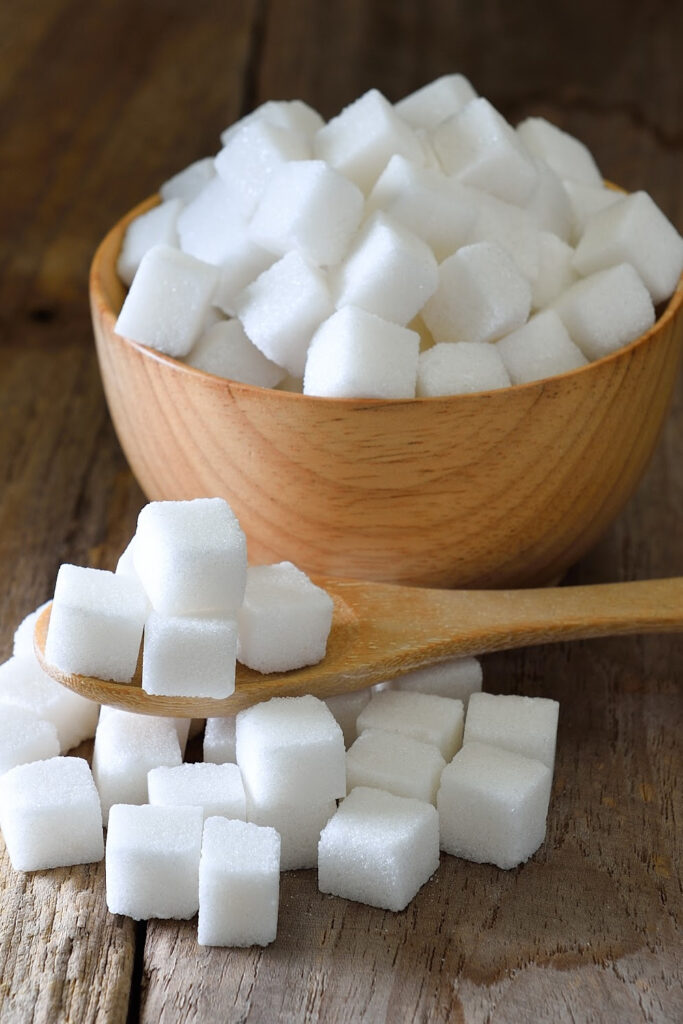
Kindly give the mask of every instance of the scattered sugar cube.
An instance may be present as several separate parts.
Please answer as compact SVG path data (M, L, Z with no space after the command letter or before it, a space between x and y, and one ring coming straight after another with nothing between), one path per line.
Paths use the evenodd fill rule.
M345 746L349 748L357 737L357 717L370 700L371 694L371 688L367 688L333 696L325 699L326 704L332 713L343 732Z
M241 605L246 579L246 539L230 506L222 498L201 498L188 501L151 502L140 511L134 559L135 567L155 610L165 615L175 616L209 613L228 616Z
M436 341L456 341L477 342L492 341L525 323L531 306L531 290L529 282L520 272L512 258L497 245L487 242L480 242L461 248L439 266L439 284L436 292L423 308L421 316Z
M345 749L341 730L324 702L312 696L293 698L277 698L258 704L238 713L236 729L236 746L237 762L241 769L248 800L253 800L262 806L282 804L321 804L346 794Z
M276 939L279 900L280 838L274 829L213 816L205 822L199 872L199 899L198 944L212 946L236 946L267 945Z
M134 579L107 571L63 564L58 572L45 647L45 657L48 663L66 672L123 682L131 681L136 668L147 609L147 601L140 585Z
M324 322L313 337L306 362L303 387L304 394L338 398L413 398L415 394L420 338L416 332L400 326L357 307L344 306Z
M365 193L369 192L391 156L397 153L418 164L423 162L423 150L413 132L388 101L378 90L372 89L348 106L319 130L314 139L315 156L326 161L335 169L357 184Z
M351 240L360 223L364 209L364 195L354 184L320 160L290 162L281 166L272 177L250 222L250 237L263 248L281 255L294 248L318 267L337 264L343 258Z
M354 787L362 786L385 790L398 796L409 797L435 804L440 778L446 762L436 747L401 734L375 729L366 729L359 736L347 752L346 760L347 774L347 791L352 791Z
M7 851L14 870L31 871L100 861L104 854L101 814L98 797L89 766L84 759L72 757L53 757L12 768L0 777L0 822Z
M483 674L480 662L475 657L463 657L449 660L414 670L394 680L393 689L426 693L461 700L466 710L471 694L482 690Z
M587 221L584 233L576 249L574 265L580 274L585 275L622 263L627 263L633 266L648 289L655 304L669 298L674 291L683 270L683 239L647 193L640 191L627 196L596 213Z
M170 199L134 219L127 228L117 262L117 274L128 287L132 282L143 256L152 246L161 244L174 247L178 246L177 220L183 205L180 199Z
M603 185L590 185L566 179L562 182L571 203L573 218L573 229L570 241L578 241L583 233L588 219L601 210L619 201L623 196L623 192Z
M162 184L159 190L162 200L166 201L179 198L184 203L189 203L215 175L214 157L207 157L194 162L173 176Z
M449 762L462 743L464 720L463 701L419 692L385 690L375 694L357 718L357 726L359 733L366 729L378 729L407 736L438 748L445 760Z
M573 136L540 117L529 117L517 126L517 133L528 150L536 157L544 161L561 177L591 185L602 186L603 180L599 169L592 155L586 146Z
M553 770L554 766L559 707L558 701L546 698L511 695L495 695L488 693L478 693L470 700L463 743L474 741L509 750L528 758L540 761Z
M233 714L225 717L207 718L203 741L203 761L217 764L236 763L236 718Z
M38 717L33 713L23 708L7 706L0 708L0 776L17 765L57 757L60 753L60 746L56 728L53 722Z
M111 809L107 834L106 855L106 901L111 914L123 914L136 920L155 918L189 919L197 912L199 904L198 874L202 839L203 817L202 808L195 806L169 807L165 806L116 804Z
M178 734L172 720L110 709L101 718L96 731L92 762L93 775L100 797L103 821L107 824L110 808L116 803L145 804L148 798L147 775L150 769L160 766L172 767L181 764L182 758Z
M538 178L537 185L526 205L526 209L540 230L552 233L568 243L574 238L575 220L573 207L565 184L544 160L534 160Z
M163 245L155 245L145 253L122 307L114 329L117 334L175 357L186 356L201 332L203 319L216 284L217 273L216 268L174 248Z
M472 100L478 95L467 78L461 74L448 74L440 77L412 93L396 103L394 109L412 128L421 128L434 129L441 122L457 114Z
M263 804L250 797L247 800L247 820L257 825L273 827L279 835L281 841L280 870L285 871L315 868L317 864L318 845L321 831L337 809L336 799L327 800L320 804L311 804L304 800L290 804L284 803L272 804L267 802Z
M523 276L533 283L538 275L540 258L539 251L540 232L536 221L529 211L511 203L503 201L478 190L470 189L470 194L474 197L476 204L476 218L470 232L469 243L488 242L494 243L511 257Z
M441 849L450 854L480 863L492 863L503 869L510 869L529 859L544 840L548 807L552 782L552 773L546 765L512 752L476 742L468 742L443 771L437 802L441 836Z
M336 273L334 293L337 308L349 305L359 307L384 319L404 326L415 316L437 288L438 276L436 259L428 245L415 235L383 213L379 212L372 216L363 229L345 260Z
M238 661L261 673L282 672L316 663L324 657L333 614L333 602L329 595L290 562L250 567L247 573L247 581L243 604L238 613Z
M248 337L268 358L295 376L303 376L307 350L313 333L322 321L333 312L333 306L326 278L322 271L309 262L294 249L265 271L237 297L235 304L237 313Z
M433 145L445 171L458 177L463 183L475 186L505 201L522 205L528 200L537 184L537 171L532 159L513 129L496 109L485 98L479 97L470 101L459 113L440 124L434 131Z
M236 764L215 764L198 762L171 767L161 766L151 769L148 774L149 804L167 806L201 806L205 819L215 815L246 820L246 799L240 771Z
M578 277L573 267L574 250L557 236L549 232L540 232L538 239L539 267L537 275L532 283L532 307L537 310L546 308L576 281Z
M512 383L516 385L542 379L570 371L588 363L581 351L572 341L560 318L552 308L534 316L523 326L498 341L496 347L502 358Z
M145 623L142 672L142 688L145 692L158 695L204 697L220 699L229 697L234 692L237 645L237 624L234 619L184 616L166 616L153 611Z
M284 379L285 371L263 355L249 339L238 320L234 319L219 322L209 329L199 340L187 358L188 365L209 373L232 380L263 387L274 387Z
M324 125L324 120L318 112L300 99L290 101L267 101L234 124L230 125L221 135L221 141L224 146L229 137L250 122L260 119L285 129L290 132L297 133L305 137L311 138Z
M418 397L472 393L507 387L511 382L502 359L495 346L484 342L446 342L435 345L419 355L416 391Z
M13 656L34 658L34 634L37 621L49 603L49 601L42 604L23 619L15 631L13 639Z
M624 263L581 279L560 295L553 305L575 343L589 360L599 359L634 340L651 327L655 319L654 307L648 291L634 268L629 264Z
M343 802L323 830L320 838L318 860L318 884L320 891L391 911L402 911L436 870L439 863L439 822L434 807L422 801L398 796L374 788L356 787Z

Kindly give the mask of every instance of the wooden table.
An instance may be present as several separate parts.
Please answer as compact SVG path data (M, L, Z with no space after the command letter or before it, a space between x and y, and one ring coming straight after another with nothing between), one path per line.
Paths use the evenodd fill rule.
M87 267L96 242L115 219L177 169L216 149L219 130L264 99L302 97L330 116L371 85L395 99L441 73L461 69L513 122L531 113L546 115L590 144L606 176L630 189L644 187L682 227L683 80L680 74L681 5L561 3L545 13L529 0L513 3L281 0L184 3L179 0L25 0L0 7L0 224L0 655L9 656L15 623L50 594L60 561L112 567L133 529L143 498L122 457L104 406L91 340L86 291ZM196 1021L579 1022L682 1021L683 1007L676 922L680 907L679 760L681 640L670 636L573 644L491 657L484 663L488 690L546 695L562 701L556 776L546 843L528 865L508 873L448 858L406 911L395 915L318 894L314 871L283 875L279 939L268 949L237 951L197 948L194 923L134 923L105 912L103 864L24 876L0 859L0 1021ZM683 574L683 407L680 389L660 444L639 492L593 553L571 572L571 583Z

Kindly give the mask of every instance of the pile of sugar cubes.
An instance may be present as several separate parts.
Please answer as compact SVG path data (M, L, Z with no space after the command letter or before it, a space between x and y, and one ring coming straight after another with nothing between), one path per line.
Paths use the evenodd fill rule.
M187 362L192 367L244 383L326 397L407 398L474 392L520 384L566 372L609 354L643 334L655 321L655 308L673 294L683 269L683 239L645 191L626 195L607 187L592 155L582 143L542 118L530 117L514 127L458 73L442 77L393 105L378 90L370 90L328 122L302 101L267 102L222 133L218 156L197 161L161 186L161 203L131 222L118 261L119 276L130 287L115 328L119 334Z

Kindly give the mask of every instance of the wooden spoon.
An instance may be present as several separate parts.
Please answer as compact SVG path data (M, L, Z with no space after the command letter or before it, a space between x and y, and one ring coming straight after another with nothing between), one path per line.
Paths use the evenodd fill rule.
M263 675L238 664L235 694L223 699L147 695L140 687L140 666L130 685L64 673L45 661L44 651L51 606L47 606L35 627L35 651L44 670L63 685L92 700L133 712L180 717L223 717L271 697L311 694L324 698L364 687L449 658L551 642L614 635L683 630L683 578L576 587L497 591L449 591L323 578L314 580L334 597L334 615L325 658L316 665L282 674Z

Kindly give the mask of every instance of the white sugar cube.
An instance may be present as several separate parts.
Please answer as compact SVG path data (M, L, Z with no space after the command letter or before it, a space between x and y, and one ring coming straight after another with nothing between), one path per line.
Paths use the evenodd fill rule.
M159 189L162 200L180 199L184 203L189 203L215 175L214 157L207 157L194 162L164 182Z
M326 705L313 696L291 698L275 698L237 713L236 752L248 797L263 806L268 805L301 803L318 804L344 796L346 791L345 752L342 732Z
M334 293L337 308L349 305L359 307L382 318L403 326L411 320L435 291L438 283L437 262L429 246L418 237L383 213L379 212L372 216L363 229L335 276Z
M469 705L463 743L475 741L502 748L543 763L553 770L554 766L559 707L559 702L547 698L481 693L473 696Z
M316 663L324 657L332 621L333 603L329 595L290 562L283 562L273 565L253 566L248 569L244 602L238 613L239 642L238 647L238 661L261 673L282 672Z
M443 260L467 241L476 213L471 192L432 169L419 167L399 155L394 155L377 181L365 207L370 214L382 209L393 221L402 225L424 241L432 250L437 260Z
M222 717L207 718L203 741L203 761L216 764L236 763L236 719L234 715Z
M10 706L0 707L0 776L17 765L59 756L60 746L56 728L53 722L41 718L27 709Z
M306 354L312 335L321 322L332 313L333 307L326 276L294 249L265 271L237 297L235 304L236 311L249 338L268 358L295 376L303 376Z
M539 272L539 248L540 232L536 221L528 210L486 194L479 190L469 189L470 194L475 198L477 214L470 232L469 242L489 242L494 243L511 257L519 270L532 284Z
M576 281L578 277L573 267L574 249L551 232L540 232L538 239L538 272L532 283L532 307L537 310L546 308Z
M198 941L200 945L245 947L253 945L267 945L276 939L279 896L280 838L274 829L213 816L205 822L199 873L199 902Z
M343 258L363 215L364 199L362 192L353 183L320 160L290 162L281 166L272 177L250 222L250 236L257 244L274 253L282 255L292 249L296 249L317 266L335 265Z
M399 796L410 797L434 804L441 776L446 762L436 747L401 734L375 729L366 729L359 736L347 752L346 760L347 774L347 791L352 791L354 787L363 786L381 789Z
M580 274L584 275L622 263L627 263L633 266L648 289L655 304L669 298L675 289L683 270L683 239L647 193L640 191L627 196L596 213L587 221L584 233L576 249L574 265Z
M204 697L222 699L234 694L237 645L237 624L234 619L224 618L180 616L166 616L152 611L145 624L142 671L142 688L145 692L158 695Z
M503 869L510 869L529 859L543 842L553 773L546 765L509 751L475 742L467 743L444 770L437 799L441 838L441 849L455 856L480 863L492 863Z
M133 579L107 571L63 564L58 572L45 647L46 661L65 672L124 682L130 681L135 672L147 609L147 601L140 585Z
M327 800L320 804L303 800L293 803L261 803L250 796L247 800L247 820L257 825L273 827L281 838L280 870L284 871L315 868L317 864L318 845L321 831L338 808L335 800Z
M371 698L371 688L366 688L352 692L345 693L326 698L325 702L343 731L345 745L348 749L357 737L357 730L356 725L358 716Z
M277 261L276 256L252 242L247 228L242 228L231 236L232 242L228 258L218 269L218 278L212 301L215 307L228 316L234 316L237 308L237 301L242 292Z
M463 701L419 692L385 690L374 695L369 703L358 716L357 725L359 733L366 729L378 729L403 735L436 747L448 762L462 744L464 721Z
M163 245L155 245L145 253L115 324L117 334L175 357L186 355L200 334L205 313L210 303L217 279L216 268L174 248Z
M481 663L474 657L464 657L445 661L414 670L394 680L393 689L426 693L461 700L466 710L471 694L481 691L483 678Z
M368 193L393 154L397 153L418 164L422 163L424 158L421 145L412 130L377 89L372 89L351 104L319 130L314 140L315 156L324 160Z
M417 397L428 397L479 392L510 386L511 381L501 357L493 345L483 342L444 342L433 346L419 355L416 391Z
M592 155L586 146L573 136L540 117L530 117L517 125L517 133L528 150L536 157L543 160L562 178L570 179L587 184L601 186L603 181L600 171Z
M81 758L54 757L14 767L0 778L0 822L7 851L14 870L31 871L99 861L105 855L99 801L88 763Z
M149 805L139 806L117 804L111 809L107 834L106 855L106 901L110 914L123 914L136 920L155 918L189 919L197 912L199 904L198 881L203 822L202 809L195 806L170 807Z
M500 339L496 347L502 358L513 384L522 384L564 373L586 364L586 360L581 351L572 341L560 318L554 310L550 309L535 315L522 327Z
M222 498L202 498L189 501L153 502L144 507L139 514L134 559L135 568L156 611L171 616L211 613L228 616L238 608L242 601L246 579L246 539L230 506Z
M171 199L155 207L131 221L126 231L117 261L117 274L126 285L130 285L144 255L152 246L161 244L174 247L178 246L177 220L183 204L179 199Z
M205 818L216 815L246 820L246 799L240 771L236 764L215 764L198 762L170 767L162 766L151 769L148 774L149 804L165 806L201 806Z
M621 191L602 185L586 184L566 179L562 182L571 204L573 217L573 228L571 241L578 241L582 235L588 219L601 210L619 201L624 196Z
M540 230L552 233L566 242L570 242L574 236L575 226L575 217L572 203L565 184L545 161L536 160L535 165L538 177L537 185L526 204L526 209Z
M303 136L310 138L323 126L324 121L320 114L309 105L299 99L289 101L267 101L221 133L221 141L224 146L230 136L249 123L259 119Z
M306 362L303 386L304 394L338 398L412 398L415 394L420 338L416 332L392 323L362 309L345 305L324 322L313 337Z
M263 355L249 339L237 319L218 322L202 336L186 359L188 365L218 376L252 385L273 388L285 378L285 371Z
M45 602L26 616L21 622L15 631L13 639L13 655L19 657L34 657L34 634L37 621L49 603Z
M403 910L436 870L439 863L439 830L438 817L434 807L422 801L398 796L372 788L356 787L341 804L322 832L319 845L318 864L318 884L320 891L393 911Z
M117 575L124 576L140 582L134 567L133 553L136 539L134 535L118 559L115 571Z
M244 249L244 244L253 245L248 237L247 222L238 208L221 178L215 176L182 211L178 218L177 226L180 248L186 253L209 264L218 266L231 259L237 249L241 255Z
M415 128L433 129L441 122L460 112L477 94L468 79L463 74L448 74L440 77L405 97L395 104L395 110L408 124Z
M249 218L253 213L269 181L278 167L290 160L306 160L312 155L310 141L300 133L270 122L263 118L254 118L227 135L224 147L215 158L216 172L224 183L232 202L245 218Z
M650 295L635 269L629 264L624 263L581 279L560 295L553 304L574 342L590 360L599 359L634 340L651 327L656 317Z
M532 159L513 129L502 116L486 99L479 97L467 104L459 113L440 124L434 131L433 145L445 171L458 177L463 183L473 185L506 201L522 205L528 200L537 183L537 171Z
M436 341L456 341L477 342L492 341L523 324L527 320L531 304L531 290L529 282L520 272L511 256L494 244L486 242L480 242L461 248L439 266L439 288L421 311L424 322Z
M143 804L148 800L147 775L150 769L160 766L172 767L181 764L182 758L178 734L172 720L110 709L100 720L95 737L92 764L93 775L100 796L103 820L106 826L111 806L118 803Z

